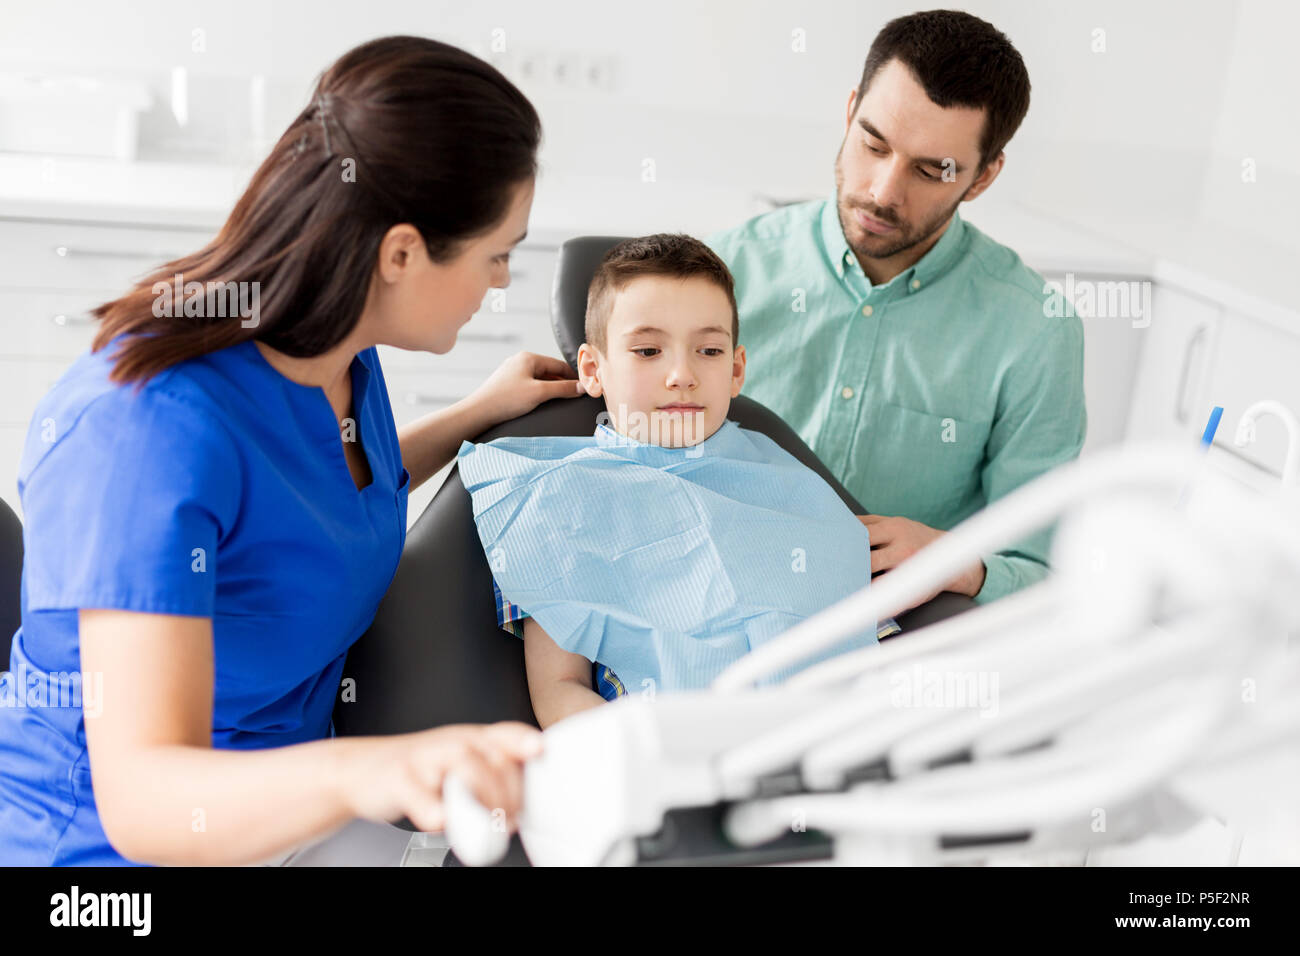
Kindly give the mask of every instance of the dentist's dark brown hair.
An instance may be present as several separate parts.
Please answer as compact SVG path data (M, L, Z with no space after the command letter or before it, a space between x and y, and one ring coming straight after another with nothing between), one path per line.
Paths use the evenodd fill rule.
M491 65L447 43L409 35L372 40L346 53L320 77L307 108L298 115L262 163L215 239L199 251L161 266L124 295L93 310L101 323L91 348L96 352L121 333L131 333L114 352L113 382L143 382L176 363L254 338L295 358L317 355L342 342L360 318L383 236L395 224L410 223L420 232L434 262L453 260L466 240L489 232L504 219L517 187L536 176L541 127L537 112L522 92ZM171 284L178 273L184 283L258 283L259 324L245 328L239 315L218 317L220 292L208 294L204 317L185 317L175 302L171 315L155 316L154 283Z

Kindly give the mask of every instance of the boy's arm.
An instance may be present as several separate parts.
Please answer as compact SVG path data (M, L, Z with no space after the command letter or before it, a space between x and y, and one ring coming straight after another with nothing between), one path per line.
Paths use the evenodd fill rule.
M524 620L524 633L526 672L533 710L540 726L544 729L566 717L606 702L601 696L591 689L591 662L581 655L568 652L559 647L531 616Z

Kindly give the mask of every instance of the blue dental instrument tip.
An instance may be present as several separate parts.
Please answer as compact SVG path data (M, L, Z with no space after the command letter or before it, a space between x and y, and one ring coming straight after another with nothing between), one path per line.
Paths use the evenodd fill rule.
M1212 443L1224 411L1223 407L1215 405L1213 408L1201 439L1201 444L1208 448Z

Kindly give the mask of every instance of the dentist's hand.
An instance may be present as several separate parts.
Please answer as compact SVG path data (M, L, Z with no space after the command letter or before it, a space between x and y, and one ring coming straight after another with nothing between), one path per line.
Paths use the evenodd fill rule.
M503 722L490 725L450 725L420 732L381 737L341 738L340 781L347 806L355 816L377 822L394 822L404 816L422 832L443 831L446 819L442 788L447 775L453 772L465 783L476 801L492 814L501 814L508 831L514 831L522 805L523 763L543 750L541 731L520 722Z
M471 394L470 399L479 405L494 424L510 420L528 412L543 402L556 398L570 398L586 394L572 368L561 359L522 351L505 360L482 385Z
M943 536L946 532L900 516L864 515L857 518L867 527L871 544L871 569L873 574L893 569L927 545ZM911 607L924 603L943 591L952 591L974 597L983 586L986 570L983 561L978 561L961 574L914 602Z

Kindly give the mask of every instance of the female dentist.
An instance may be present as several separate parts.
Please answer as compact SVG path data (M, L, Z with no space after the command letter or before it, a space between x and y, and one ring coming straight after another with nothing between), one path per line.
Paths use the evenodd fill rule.
M0 708L0 864L219 864L259 863L320 840L356 818L380 822L406 817L423 830L442 829L441 782L455 770L482 804L513 817L519 808L523 760L540 751L540 732L519 723L452 726L390 737L333 738L331 718L347 650L368 627L396 569L405 538L407 494L451 460L460 443L549 399L581 393L564 362L523 352L508 360L470 397L396 432L375 345L446 353L489 289L509 284L508 253L527 231L540 137L539 117L523 94L491 66L454 47L419 37L388 37L350 50L320 78L312 102L281 137L211 244L158 270L122 297L99 307L97 339L42 400L31 423L19 476L26 521L21 627L13 637L6 708Z

